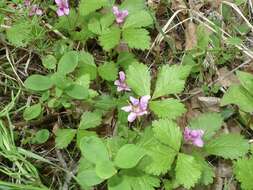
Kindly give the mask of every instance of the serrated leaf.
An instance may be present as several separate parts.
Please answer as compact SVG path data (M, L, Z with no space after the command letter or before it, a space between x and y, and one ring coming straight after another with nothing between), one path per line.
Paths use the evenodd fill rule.
M80 185L85 188L90 187L101 183L105 180L100 178L97 175L95 171L95 169L89 169L87 170L86 170L79 172L77 176L77 180Z
M249 145L247 140L243 138L244 137L238 134L224 134L216 138L212 139L206 144L204 148L205 152L211 155L221 156L222 157L226 159L235 159L244 155L248 152L249 148Z
M192 156L180 153L178 156L178 157L175 170L176 172L176 180L179 184L184 186L185 188L189 189L195 185L197 183L201 176L201 167L196 160Z
M123 29L130 28L139 28L148 26L152 24L153 22L153 20L149 12L145 11L146 10L142 10L140 11L139 11L135 13L131 14L127 17L125 22L123 26Z
M117 173L117 171L114 166L112 162L108 160L104 161L102 161L97 163L96 166L96 172L97 176L101 178L102 179L106 179L110 178Z
M35 104L31 106L26 108L23 114L24 119L27 121L34 119L36 119L39 115L40 117L41 111L42 113L42 108L40 103L36 104Z
M82 114L81 120L79 125L79 129L85 129L94 128L100 125L102 120L101 115L100 113L94 112L86 112Z
M154 136L153 130L151 128L147 128L144 133L137 145L145 149L147 156L144 157L141 161L138 167L139 168L147 173L155 175L159 175L164 174L169 170L170 170L172 164L175 158L176 154L175 150L174 150L163 144L158 141Z
M104 31L103 32L99 37L99 41L101 46L102 46L105 51L109 51L110 50L119 44L121 35L121 31L120 28L114 26Z
M109 160L109 155L106 147L102 140L99 137L91 136L89 137L82 138L81 142L80 143L80 148L83 156L89 161L96 164L97 163L102 161Z
M90 19L90 20L88 24L88 29L95 34L96 34L98 35L102 33L102 29L98 18L94 18Z
M90 14L92 12L96 11L96 10L101 8L106 5L108 4L107 0L81 0L80 4L79 5L79 11L82 16L84 16Z
M160 118L176 119L178 117L182 115L186 110L184 106L184 104L180 103L181 102L175 99L166 99L164 100L156 101L152 101L149 103L149 107L151 111L152 111Z
M61 74L66 74L70 73L74 71L78 64L78 56L79 56L77 52L75 51L71 51L66 53L61 57L61 58L58 64L58 72L63 73Z
M154 121L152 124L155 138L162 143L167 145L171 148L176 152L178 152L181 146L182 135L179 127L176 123L170 120L160 119L162 120Z
M150 95L151 78L150 73L147 66L143 64L139 63L135 63L131 65L130 65L127 71L126 77L127 79L127 83L132 90L139 96Z
M153 95L153 99L156 98L167 95L181 92L184 88L185 81L188 76L189 75L191 70L191 66L185 66L179 65L181 66L175 65L171 66L167 65L164 65L160 70L157 78L156 87Z
M92 55L90 53L86 52L80 52L79 55L79 69L78 71L79 75L89 74L90 75L90 79L92 80L96 79L97 73L97 67L94 61L94 59Z
M52 82L51 78L50 78L46 76L35 74L30 76L25 80L25 82L24 83L26 88L34 91L44 91L49 89L53 86L53 82Z
M102 65L101 64L98 68L98 72L101 77L105 80L109 81L113 81L117 79L118 73L118 69L115 63L111 62L107 62L109 63L106 63Z
M195 118L191 119L189 126L192 129L202 129L204 132L204 139L207 140L211 138L215 133L216 132L220 129L223 123L223 119L220 114L216 113L205 113Z
M234 165L234 171L236 178L241 184L241 188L244 190L252 190L253 188L253 169L252 171L253 165L253 157L249 158L250 159L245 158L239 159Z
M237 75L243 87L253 96L253 75L249 73L240 71L237 71Z
M227 105L229 104L233 104L238 105L240 109L246 112L250 112L249 113L253 112L253 96L251 96L247 90L240 85L235 85L230 87L223 97L221 101L221 106Z
M116 155L114 162L117 167L126 169L128 168L132 168L137 165L140 160L145 156L145 151L141 148L133 144L127 144L120 148Z
M60 149L65 148L68 146L75 136L76 132L76 130L72 129L58 129L56 132L56 140L55 138L56 147Z
M150 47L151 39L149 35L149 32L145 29L129 28L125 28L127 29L124 29L122 34L123 38L123 41L127 43L130 48L134 48L142 50L148 49Z

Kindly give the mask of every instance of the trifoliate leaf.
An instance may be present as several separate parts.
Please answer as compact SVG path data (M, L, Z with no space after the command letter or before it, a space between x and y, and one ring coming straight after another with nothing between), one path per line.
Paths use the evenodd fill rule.
M24 119L27 121L34 119L36 119L39 115L40 117L40 115L42 111L42 107L40 103L38 103L26 108L23 114Z
M253 96L253 75L249 73L240 71L237 71L237 75L243 87Z
M46 76L35 74L30 76L25 80L25 82L24 83L26 88L34 91L44 91L49 89L53 86L53 82L52 82L51 78L50 78Z
M115 160L114 162L117 167L126 169L128 168L132 168L137 165L140 160L145 156L145 151L141 148L133 144L127 144L120 148L115 158Z
M80 147L82 155L89 161L96 164L102 161L109 160L109 155L106 147L102 140L98 137L94 136L90 136L88 137L82 138L81 142L80 143Z
M223 97L221 101L221 106L227 105L229 104L233 104L238 105L241 110L247 112L252 113L253 111L253 96L244 88L240 85L235 85L230 87Z
M211 139L205 146L205 152L212 155L220 156L226 159L235 159L239 157L243 156L247 153L249 149L249 145L247 140L243 138L244 137L238 134L224 134L216 138Z
M188 126L192 129L202 129L204 132L204 139L207 140L211 138L215 133L216 132L221 128L223 121L223 120L220 114L216 113L205 113L195 118L193 118L190 122L190 126Z
M68 146L73 139L76 133L76 130L72 129L58 129L56 133L56 140L55 138L56 147L60 149L65 148Z
M95 10L99 9L108 4L108 1L106 0L81 0L79 6L79 11L82 16L84 16L90 14L92 12L97 11Z
M126 77L127 79L127 83L132 90L139 96L150 95L151 78L150 73L147 66L143 64L139 63L135 63L131 65L130 65L127 71Z
M127 43L130 48L134 48L144 50L149 48L150 47L150 43L151 39L148 31L144 29L131 28L128 28L124 29L122 34L123 38L123 41Z
M172 164L175 158L176 154L175 150L174 150L167 146L161 143L154 137L154 133L152 129L151 128L147 128L144 133L139 142L138 141L138 146L144 148L147 154L141 161L137 168L139 168L147 173L155 175L159 175L164 174L169 170L170 170Z
M96 172L97 176L103 179L107 179L110 178L117 173L117 171L114 166L112 162L108 160L106 160L104 161L98 162L96 165Z
M78 64L78 56L79 56L77 52L75 51L72 51L65 53L60 60L58 64L58 72L62 73L63 74L67 74L73 72Z
M140 11L139 11L135 13L129 15L126 20L123 26L123 29L130 28L139 28L148 26L152 24L153 22L153 20L149 12L148 12L144 10Z
M103 78L105 80L109 81L113 81L117 79L118 73L118 69L115 63L111 62L109 62L99 66L98 68L98 72L102 79Z
M90 75L90 79L92 80L96 79L97 73L97 68L95 63L94 60L93 56L90 53L86 52L80 52L79 55L79 67L78 72L80 77L80 75L88 74Z
M102 46L104 50L108 51L110 50L119 44L121 35L121 31L120 28L114 26L104 31L103 32L99 38L100 45Z
M77 178L78 183L84 188L90 187L101 183L105 180L97 176L95 169L92 168L92 169L85 170L78 173Z
M234 165L234 171L236 178L241 184L241 188L244 190L252 190L253 188L253 157L249 158L250 159L245 158L239 159Z
M155 138L161 142L162 143L167 145L172 148L175 152L178 152L180 148L181 144L182 136L179 126L174 122L170 120L160 119L162 120L154 121L152 124Z
M167 95L181 92L184 88L185 81L188 76L189 75L191 70L191 66L185 66L179 65L181 66L175 65L171 66L167 65L164 65L160 70L157 78L156 87L153 95L153 99L156 98Z
M192 156L180 153L178 156L178 157L175 170L176 172L176 180L179 184L184 186L185 188L189 189L195 185L197 183L201 176L201 165L199 165L197 161Z
M156 101L152 101L149 103L149 107L151 111L152 111L160 118L176 119L178 117L182 115L186 110L184 106L184 104L180 103L181 102L175 99L166 99L164 100Z
M79 129L85 129L94 128L100 125L101 121L102 121L101 114L96 112L86 112L82 115L79 127Z

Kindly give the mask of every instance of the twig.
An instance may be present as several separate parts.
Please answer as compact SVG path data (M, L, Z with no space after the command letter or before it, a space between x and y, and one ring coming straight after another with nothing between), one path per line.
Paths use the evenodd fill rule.
M56 29L52 28L54 27L52 26L48 23L47 24L44 20L42 21L45 26L50 30L52 31L60 37L65 40L68 39L68 38L64 36L61 32Z

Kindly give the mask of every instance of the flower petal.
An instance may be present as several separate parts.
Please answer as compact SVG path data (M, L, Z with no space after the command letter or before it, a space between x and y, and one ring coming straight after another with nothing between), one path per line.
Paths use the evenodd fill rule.
M137 117L136 113L132 112L128 115L128 120L129 122L133 122L136 118Z
M64 8L64 13L65 15L69 15L69 8Z
M125 81L125 73L122 71L119 72L119 77L120 81L123 81L121 82Z
M62 4L62 0L55 0L55 2L57 5L61 5Z
M150 95L144 95L146 96L142 96L140 100L140 107L142 110L146 110L147 108L149 99L151 98Z
M117 6L113 6L112 11L115 15L116 17L116 14L120 13L119 12L119 8Z
M59 16L63 16L64 14L64 13L61 9L57 9L57 15Z
M135 106L137 106L139 103L139 99L133 98L135 97L130 96L130 102Z
M204 143L202 139L200 138L196 138L195 141L194 139L192 143L196 146L199 147L203 147L204 145Z
M132 110L132 106L125 106L120 109L126 112L130 112Z

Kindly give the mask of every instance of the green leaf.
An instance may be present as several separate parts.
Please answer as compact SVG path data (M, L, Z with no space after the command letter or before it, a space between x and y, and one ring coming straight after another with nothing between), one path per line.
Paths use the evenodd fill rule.
M234 165L234 171L236 178L241 184L241 188L244 190L252 190L253 188L253 169L252 171L253 165L253 157L249 158L250 159L245 158L239 159Z
M152 101L149 103L149 107L151 111L152 111L160 118L162 118L175 119L183 114L186 110L184 106L185 105L179 102L181 101L174 99L166 99L164 100L156 101Z
M145 0L124 0L120 7L120 9L124 9L128 10L130 14L133 13L137 12L144 9L145 7Z
M240 71L237 71L237 75L243 87L253 96L253 75L249 73Z
M88 90L88 89L80 85L74 84L71 85L71 86L66 89L65 90L64 92L69 96L75 99L82 100L87 99L89 95Z
M83 52L79 52L79 68L78 72L79 76L81 75L88 74L90 75L90 79L92 80L96 79L97 73L97 67L94 61L94 59L92 55L90 53L82 51Z
M102 120L101 116L102 115L96 112L86 112L82 115L79 127L79 129L85 129L94 128L100 125Z
M236 37L231 37L227 39L228 44L233 45L239 45L243 43L243 42L240 38Z
M252 113L253 111L253 97L246 89L239 85L235 85L230 87L223 97L221 101L221 106L224 106L230 104L234 104L238 105L241 110L247 112Z
M75 51L70 51L66 53L61 57L61 58L58 64L58 72L63 73L61 74L66 74L70 73L74 71L78 64L78 53Z
M145 156L145 151L141 148L133 144L127 144L120 148L115 158L115 160L114 162L117 167L126 169L128 168L132 168L137 165L140 160Z
M139 96L150 95L151 78L149 70L147 66L143 64L139 63L135 63L130 65L127 71L126 77L127 79L127 83L132 90Z
M106 5L107 5L107 0L91 0L93 1L87 0L81 0L80 4L79 5L79 11L82 16L85 16L91 13L92 12L96 11L96 10L101 8Z
M150 47L150 43L151 39L149 35L149 32L145 29L129 28L125 28L127 29L124 29L122 34L123 38L123 41L127 43L130 48L134 48L142 50L148 49Z
M101 183L105 180L97 176L95 169L90 169L86 170L79 172L77 176L77 180L80 185L85 188L90 187Z
M99 41L101 45L105 51L109 51L110 50L116 46L120 43L121 32L120 28L114 26L104 31L103 32L99 37Z
M89 137L82 138L81 142L80 143L80 148L83 156L89 161L96 164L103 161L109 160L109 157L107 149L105 145L102 140L99 137L91 136Z
M80 76L76 79L75 83L79 85L80 85L85 88L88 89L90 85L90 75L89 74L85 74Z
M141 161L138 167L147 173L155 175L159 175L167 173L171 168L171 166L175 158L176 154L175 150L174 150L167 146L161 143L154 137L154 133L152 129L151 128L147 128L144 133L137 145L145 149L147 156L144 157Z
M108 190L132 190L131 187L131 186L127 180L126 180L121 176L116 175L114 176L113 177L109 179L107 184L108 186Z
M76 143L79 148L80 148L80 145L82 138L92 136L97 136L96 132L92 131L82 130L83 129L78 129L77 132Z
M162 120L155 121L152 123L154 134L155 137L162 143L169 146L171 148L176 152L178 152L181 146L182 135L179 127L176 123L170 120L160 119Z
M139 28L148 26L152 24L153 22L153 20L149 12L145 11L146 10L143 10L139 11L135 13L129 15L126 20L123 26L123 29L130 28Z
M196 160L192 156L180 153L178 156L178 157L175 170L176 172L176 180L179 184L188 189L192 188L198 181L200 179L201 175L201 167Z
M226 159L235 159L244 155L248 152L249 148L249 145L247 140L243 138L244 137L238 134L224 134L216 138L212 139L205 145L205 149L206 153L213 155L220 156Z
M92 18L91 20L90 18L88 25L88 29L95 34L99 35L100 34L102 33L102 29L98 18Z
M42 129L38 131L37 131L33 139L33 142L38 144L42 144L46 142L49 138L50 134L48 130L46 129Z
M204 132L204 139L207 140L214 136L216 132L220 129L223 123L223 119L220 114L216 113L204 113L197 117L192 119L190 122L190 126L188 126L192 129L202 129Z
M68 146L75 136L76 132L76 130L74 129L58 129L56 132L56 140L55 138L56 147L60 149L65 148Z
M126 52L120 52L117 60L117 64L121 66L126 70L127 70L128 66L135 62L138 62L134 55L132 53Z
M111 62L107 62L109 63L106 63L98 67L98 72L101 77L105 80L109 81L113 81L117 79L118 71L118 69L115 63Z
M49 89L53 86L53 82L52 81L49 77L41 75L35 74L30 76L25 80L25 82L24 83L26 88L34 91L44 91Z
M42 112L42 108L40 103L36 104L26 108L23 114L24 119L27 121L35 119L40 116L41 112Z
M185 81L188 76L189 75L191 70L191 66L185 66L179 65L181 66L175 65L171 66L167 65L164 65L160 70L158 76L156 84L156 87L153 95L153 99L156 98L167 95L172 94L179 93L184 89Z
M56 58L52 55L48 55L43 58L42 59L42 63L45 68L50 69L55 69L56 67L57 62Z
M197 29L197 42L198 48L202 49L200 50L205 50L208 46L210 38L206 28L204 25L199 25Z
M102 179L106 179L110 178L117 173L117 171L114 166L112 162L108 160L103 161L99 162L96 165L96 172L97 176L101 178Z
M95 108L103 110L103 111L107 111L117 106L117 102L116 99L111 97L112 96L106 95L102 95L98 97L100 98L98 99L93 103L95 104Z

